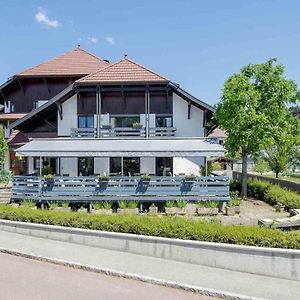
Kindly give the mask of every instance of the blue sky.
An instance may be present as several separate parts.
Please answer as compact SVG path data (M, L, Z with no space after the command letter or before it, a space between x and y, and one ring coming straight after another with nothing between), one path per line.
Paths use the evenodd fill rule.
M187 0L115 1L84 0L50 1L12 1L0 0L0 82L3 83L10 76L26 68L75 48L78 43L85 49L101 57L114 62L122 58L125 52L131 58L176 82L195 96L211 104L218 103L224 81L232 73L239 71L240 67L249 63L260 63L271 57L277 57L280 63L285 64L287 77L294 79L300 86L300 1L278 0L229 0L191 1Z

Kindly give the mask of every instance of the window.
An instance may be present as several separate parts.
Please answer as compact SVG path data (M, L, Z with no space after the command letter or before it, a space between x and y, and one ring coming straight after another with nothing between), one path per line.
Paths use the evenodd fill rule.
M79 176L89 176L94 174L94 158L92 157L86 157L82 158L78 158L78 172Z
M34 103L34 109L36 109L44 104L48 102L48 100L36 100Z
M140 121L140 117L138 116L132 116L130 117L114 117L114 126L117 127L132 127L132 124L135 123L139 123Z
M81 128L93 128L94 126L94 116L92 115L88 115L90 116L79 116L78 119L78 127Z
M118 157L111 157L110 160L110 174L113 175L120 175L123 173L124 176L132 175L136 175L140 173L140 158L138 157L122 157L124 158ZM123 159L123 164L122 162ZM122 169L123 166L123 171Z
M157 116L156 119L156 127L172 127L173 120L172 116Z

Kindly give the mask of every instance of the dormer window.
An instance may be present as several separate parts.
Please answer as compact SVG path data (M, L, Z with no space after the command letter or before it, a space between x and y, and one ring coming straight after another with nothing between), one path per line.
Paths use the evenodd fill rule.
M36 100L34 103L34 109L36 109L43 105L44 104L48 102L48 100Z

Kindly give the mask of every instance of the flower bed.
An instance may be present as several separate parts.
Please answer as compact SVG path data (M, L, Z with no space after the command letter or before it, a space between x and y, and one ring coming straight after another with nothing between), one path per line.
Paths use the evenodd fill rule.
M48 210L32 210L29 208L16 208L9 205L2 204L0 207L0 219L46 224L106 231L139 234L151 236L157 236L182 239L234 244L266 247L283 248L300 249L300 234L297 232L284 232L280 230L274 229L256 227L236 226L223 226L218 223L211 223L200 221L190 220L178 217L167 217L163 218L147 216L109 215L104 215L82 214L74 212L60 212Z
M262 200L271 205L276 205L276 204L284 206L287 211L292 208L296 209L300 209L300 194L294 192L282 187L270 183L266 181L262 181L257 179L248 179L248 196L256 198ZM241 191L241 184L239 180L233 180L230 185L230 189L233 191Z

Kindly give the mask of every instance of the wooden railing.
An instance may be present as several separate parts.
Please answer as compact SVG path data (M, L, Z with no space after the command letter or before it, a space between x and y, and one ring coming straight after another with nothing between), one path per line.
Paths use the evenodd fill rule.
M117 127L113 128L100 128L100 137L104 138L107 137L109 138L114 137L146 137L146 128L122 127ZM150 127L149 130L149 137L168 137L175 136L176 132L176 127ZM71 128L71 138L97 138L97 128Z
M229 182L228 177L223 176L205 177L197 177L193 180L187 180L183 177L164 177L154 176L147 180L142 180L141 177L111 177L108 179L101 179L97 177L56 177L50 181L46 181L43 177L31 176L13 176L12 197L13 200L31 199L38 201L55 201L88 202L101 200L106 201L130 200L143 201L157 201L178 200L183 199L189 201L217 201L226 202L230 200L229 195Z

